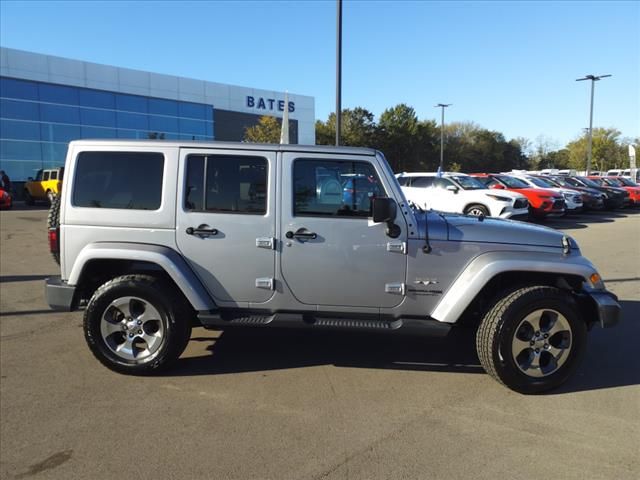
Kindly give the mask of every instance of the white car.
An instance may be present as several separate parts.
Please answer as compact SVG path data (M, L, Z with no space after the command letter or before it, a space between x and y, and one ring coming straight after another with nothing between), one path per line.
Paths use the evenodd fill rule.
M435 173L403 173L396 176L407 199L423 209L431 209L445 212L460 213L478 216L487 216L505 218L528 215L529 201L521 194L505 190L488 189L474 177L462 173L448 172L439 176Z
M582 194L578 191L566 188L557 187L542 178L530 175L522 174L508 174L517 178L525 182L530 188L541 188L554 191L562 195L566 204L566 213L572 213L582 211L584 206L583 201Z

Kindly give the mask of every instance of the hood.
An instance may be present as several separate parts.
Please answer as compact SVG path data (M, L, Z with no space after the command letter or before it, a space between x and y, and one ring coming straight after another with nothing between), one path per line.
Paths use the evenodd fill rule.
M498 196L502 196L508 198L514 199L526 198L524 195L513 190L499 189L478 189L473 192L481 192L487 195Z
M550 228L521 222L494 218L483 218L452 214L442 214L448 226L448 239L452 241L463 241L538 246L562 248L562 239L565 235L561 232ZM571 243L576 246L575 242Z
M510 189L512 191L519 192L526 195L529 194L536 196L548 196L554 198L558 198L562 196L559 193L549 189L540 188L536 188L526 187L528 188Z

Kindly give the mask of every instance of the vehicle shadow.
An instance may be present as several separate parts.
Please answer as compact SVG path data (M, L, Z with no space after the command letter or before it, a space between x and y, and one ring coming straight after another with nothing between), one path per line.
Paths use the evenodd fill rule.
M47 275L10 275L0 276L0 283L19 282L27 281L42 280L52 276L51 274Z
M191 341L209 342L206 355L181 359L163 376L190 376L227 374L332 365L340 367L409 370L430 372L471 373L484 373L477 356L475 346L475 331L465 328L453 329L447 337L411 336L404 334L353 333L345 332L247 328L225 330L217 338L193 336ZM640 384L640 358L637 354L637 343L640 333L640 301L622 301L623 314L620 324L610 329L595 328L589 333L587 349L581 365L566 384L547 394L554 395L636 385Z
M623 315L620 322L616 327L605 329L596 327L589 333L586 351L582 362L578 369L565 385L549 394L563 394L567 393L636 385L640 385L640 358L638 354L638 341L640 337L640 301L621 301Z
M44 202L36 203L35 205L31 206L26 205L23 201L14 201L11 209L3 210L4 211L36 211L49 210L49 204Z
M360 368L366 368L477 373L484 373L475 352L475 338L473 329L454 329L446 338L439 338L401 334L367 333L253 328L255 329L230 329L222 332L217 339L197 337L192 337L192 341L212 342L207 348L210 354L198 357L180 359L174 368L167 372L166 376L184 376L222 374L296 368L323 365L330 365Z

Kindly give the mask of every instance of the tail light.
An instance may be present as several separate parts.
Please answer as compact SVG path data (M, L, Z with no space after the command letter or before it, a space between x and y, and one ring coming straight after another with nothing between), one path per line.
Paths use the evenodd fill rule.
M59 242L59 232L60 234L59 228L50 228L48 231L49 248L51 253L59 253L60 249Z

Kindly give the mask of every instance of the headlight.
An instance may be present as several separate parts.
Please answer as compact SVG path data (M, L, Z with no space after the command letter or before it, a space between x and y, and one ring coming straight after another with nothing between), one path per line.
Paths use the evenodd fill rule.
M499 196L500 195L486 194L489 197L499 201L507 202L511 202L511 198Z
M9 194L5 191L3 191L2 194L1 198L4 200L7 200L9 198Z

